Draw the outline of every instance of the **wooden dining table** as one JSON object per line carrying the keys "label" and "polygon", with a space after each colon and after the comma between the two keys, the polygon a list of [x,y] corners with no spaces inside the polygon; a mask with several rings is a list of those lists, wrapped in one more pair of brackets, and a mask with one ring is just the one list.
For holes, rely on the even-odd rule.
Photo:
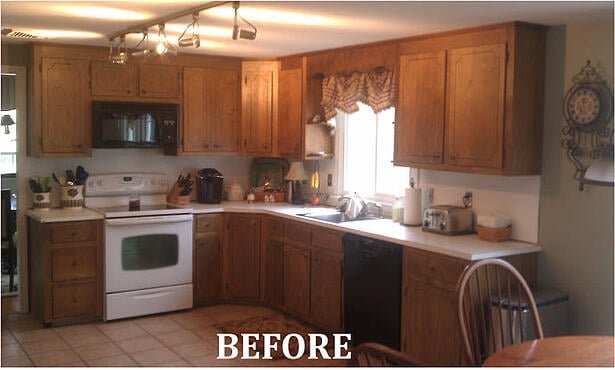
{"label": "wooden dining table", "polygon": [[527,341],[519,344],[508,346],[488,357],[482,366],[489,367],[541,367],[545,366],[562,367],[614,367],[614,337],[610,336],[561,336]]}

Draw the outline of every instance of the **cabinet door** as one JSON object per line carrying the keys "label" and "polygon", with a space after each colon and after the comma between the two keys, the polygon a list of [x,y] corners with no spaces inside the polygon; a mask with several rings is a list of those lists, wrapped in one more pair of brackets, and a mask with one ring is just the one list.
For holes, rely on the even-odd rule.
{"label": "cabinet door", "polygon": [[240,93],[240,78],[239,71],[235,70],[218,70],[212,69],[207,72],[210,78],[210,82],[207,87],[206,97],[208,102],[206,109],[211,112],[209,119],[209,130],[211,134],[211,144],[216,152],[234,153],[239,151],[240,118],[239,117]]}
{"label": "cabinet door", "polygon": [[[254,69],[247,67],[243,69],[242,100],[242,136],[244,151],[249,154],[258,154],[267,155],[272,153],[273,134],[274,94],[274,83],[275,71],[273,68],[274,63],[268,63],[260,67],[257,64]],[[268,64],[273,67],[267,68]]]}
{"label": "cabinet door", "polygon": [[309,314],[310,284],[310,250],[302,248],[296,248],[285,244],[284,249],[284,308],[291,313],[299,317],[308,319]]}
{"label": "cabinet door", "polygon": [[91,139],[91,120],[89,116],[88,95],[88,62],[84,60],[56,58],[42,58],[42,136],[40,141],[43,153],[80,155],[89,154]]}
{"label": "cabinet door", "polygon": [[442,163],[444,134],[446,51],[440,51],[431,53],[404,55],[400,56],[399,85],[398,103],[396,110],[394,160],[394,164],[407,165],[419,163]]}
{"label": "cabinet door", "polygon": [[284,277],[284,245],[282,241],[273,239],[268,239],[263,247],[265,255],[264,259],[264,291],[263,297],[265,302],[272,305],[280,307],[283,303]]}
{"label": "cabinet door", "polygon": [[136,96],[138,89],[137,90],[138,81],[137,66],[133,64],[113,64],[106,61],[91,61],[91,96],[106,96],[125,97]]}
{"label": "cabinet door", "polygon": [[448,51],[447,93],[446,144],[445,156],[448,163],[458,166],[463,166],[489,168],[503,168],[504,108],[506,59],[506,44],[495,44],[486,46],[452,49]]}
{"label": "cabinet door", "polygon": [[313,321],[325,328],[332,330],[338,330],[342,329],[342,306],[341,302],[342,290],[342,260],[341,255],[329,253],[313,249],[311,255],[310,314]]}
{"label": "cabinet door", "polygon": [[260,218],[257,216],[232,214],[227,216],[227,233],[226,237],[227,243],[225,254],[226,272],[226,292],[228,298],[242,298],[259,299],[259,274],[260,266],[259,259],[260,255],[259,251],[260,245]]}
{"label": "cabinet door", "polygon": [[183,138],[182,140],[184,152],[201,152],[210,150],[210,135],[208,123],[209,116],[212,113],[207,110],[207,104],[208,100],[206,88],[208,84],[206,70],[202,68],[196,68],[184,67],[183,96]]}
{"label": "cabinet door", "polygon": [[100,316],[102,312],[102,304],[100,304],[102,296],[96,282],[82,282],[84,283],[56,284],[51,287],[51,299],[52,305],[51,310],[52,314],[51,319],[55,320],[68,319],[77,319],[81,317],[89,317]]}
{"label": "cabinet door", "polygon": [[179,95],[179,71],[177,66],[171,65],[141,64],[139,67],[139,96],[146,98],[158,98],[177,99]]}
{"label": "cabinet door", "polygon": [[282,70],[279,72],[278,113],[278,151],[280,155],[298,158],[301,156],[302,129],[303,120],[302,115],[302,105],[303,101],[302,86],[302,69],[293,69],[291,70]]}
{"label": "cabinet door", "polygon": [[219,295],[220,273],[220,247],[219,234],[216,232],[208,232],[199,237],[196,241],[196,279],[195,283],[196,289],[196,305],[202,305],[215,300]]}

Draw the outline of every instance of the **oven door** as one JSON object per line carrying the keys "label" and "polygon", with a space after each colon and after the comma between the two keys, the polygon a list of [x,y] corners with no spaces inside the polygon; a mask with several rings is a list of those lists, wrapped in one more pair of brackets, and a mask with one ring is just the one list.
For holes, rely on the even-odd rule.
{"label": "oven door", "polygon": [[192,215],[170,215],[166,216],[140,217],[111,219],[106,220],[105,234],[106,278],[106,292],[111,293],[192,283]]}

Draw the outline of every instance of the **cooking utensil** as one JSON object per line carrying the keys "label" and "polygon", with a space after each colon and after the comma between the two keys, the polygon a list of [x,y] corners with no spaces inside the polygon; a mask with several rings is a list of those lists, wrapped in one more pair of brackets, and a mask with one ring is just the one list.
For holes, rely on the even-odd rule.
{"label": "cooking utensil", "polygon": [[66,171],[66,175],[67,183],[74,183],[68,185],[74,185],[76,181],[75,178],[73,171],[71,169],[67,169]]}
{"label": "cooking utensil", "polygon": [[33,178],[29,178],[29,185],[33,193],[41,193],[43,192],[38,180],[37,178],[36,180]]}

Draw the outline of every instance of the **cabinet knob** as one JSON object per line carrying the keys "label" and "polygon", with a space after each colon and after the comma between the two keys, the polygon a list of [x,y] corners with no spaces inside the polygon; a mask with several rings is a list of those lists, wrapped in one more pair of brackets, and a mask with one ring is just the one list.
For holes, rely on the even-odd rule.
{"label": "cabinet knob", "polygon": [[208,143],[207,145],[206,143],[204,146],[205,149],[208,149],[209,147]]}
{"label": "cabinet knob", "polygon": [[268,149],[269,147],[269,145],[268,144],[264,144],[263,147],[263,149]]}
{"label": "cabinet knob", "polygon": [[77,234],[74,230],[72,233],[71,231],[71,236],[74,237],[78,236],[77,235]]}
{"label": "cabinet knob", "polygon": [[456,154],[454,153],[450,153],[449,157],[451,158],[449,159],[454,159],[452,160],[456,159]]}
{"label": "cabinet knob", "polygon": [[146,94],[146,90],[141,90],[142,95],[143,94]]}
{"label": "cabinet knob", "polygon": [[131,94],[131,90],[130,89],[126,89],[126,93],[129,94]]}
{"label": "cabinet knob", "polygon": [[211,225],[208,223],[207,223],[203,226],[208,227]]}
{"label": "cabinet knob", "polygon": [[76,267],[77,266],[77,262],[75,261],[74,260],[71,264],[72,267]]}
{"label": "cabinet knob", "polygon": [[219,147],[217,146],[219,145],[215,144],[212,146],[216,149]]}

